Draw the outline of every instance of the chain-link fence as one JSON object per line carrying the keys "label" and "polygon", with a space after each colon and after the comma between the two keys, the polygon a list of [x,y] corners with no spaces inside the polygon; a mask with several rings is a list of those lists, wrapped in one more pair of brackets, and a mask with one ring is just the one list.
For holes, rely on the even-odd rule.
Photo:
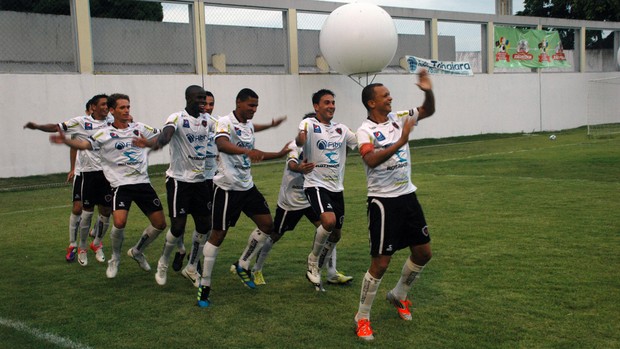
{"label": "chain-link fence", "polygon": [[[75,38],[71,15],[56,15],[25,12],[0,11],[0,67],[0,71],[5,72],[25,73],[32,72],[77,72]],[[59,6],[64,4],[69,8],[69,0],[61,0]]]}
{"label": "chain-link fence", "polygon": [[286,34],[283,24],[283,11],[277,11],[229,7],[205,6],[207,60],[209,73],[252,73],[283,74],[287,72],[288,47]]}
{"label": "chain-link fence", "polygon": [[328,73],[330,69],[320,50],[319,39],[320,30],[328,17],[328,14],[301,12],[297,12],[297,25],[299,73]]}

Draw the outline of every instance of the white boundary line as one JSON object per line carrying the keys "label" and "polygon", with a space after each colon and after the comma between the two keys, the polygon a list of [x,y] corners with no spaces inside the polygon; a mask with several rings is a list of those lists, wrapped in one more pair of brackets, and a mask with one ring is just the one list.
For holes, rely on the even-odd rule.
{"label": "white boundary line", "polygon": [[64,348],[85,349],[90,349],[93,347],[86,346],[82,344],[63,337],[58,336],[54,334],[45,332],[31,327],[26,324],[19,321],[7,319],[0,316],[0,325],[3,326],[14,329],[20,332],[23,332],[36,338],[56,345]]}

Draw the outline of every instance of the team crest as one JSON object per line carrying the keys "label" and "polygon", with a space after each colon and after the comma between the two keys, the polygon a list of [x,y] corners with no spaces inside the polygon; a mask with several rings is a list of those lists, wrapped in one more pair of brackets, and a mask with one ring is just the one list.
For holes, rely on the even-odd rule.
{"label": "team crest", "polygon": [[84,127],[86,131],[87,130],[92,130],[92,123],[86,122]]}
{"label": "team crest", "polygon": [[335,130],[340,136],[342,133],[342,129],[340,128],[336,128]]}
{"label": "team crest", "polygon": [[188,120],[183,120],[183,125],[181,125],[185,128],[189,128],[190,127],[189,122]]}
{"label": "team crest", "polygon": [[139,136],[139,131],[137,130],[133,130],[133,134],[136,136]]}
{"label": "team crest", "polygon": [[119,138],[119,137],[116,133],[112,132],[110,134],[111,139],[112,138]]}
{"label": "team crest", "polygon": [[202,121],[202,126],[205,127],[207,127],[207,121],[205,120]]}
{"label": "team crest", "polygon": [[375,137],[378,140],[376,141],[381,141],[385,140],[385,136],[379,131],[377,131],[373,133]]}
{"label": "team crest", "polygon": [[396,129],[400,129],[400,128],[396,122],[393,122],[392,124]]}
{"label": "team crest", "polygon": [[321,129],[319,125],[313,125],[313,129],[314,133],[321,133]]}

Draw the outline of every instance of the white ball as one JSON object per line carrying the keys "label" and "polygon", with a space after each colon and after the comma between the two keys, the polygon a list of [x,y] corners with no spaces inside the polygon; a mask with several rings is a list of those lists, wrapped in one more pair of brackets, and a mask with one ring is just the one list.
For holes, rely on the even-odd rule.
{"label": "white ball", "polygon": [[398,44],[398,37],[394,22],[388,13],[377,5],[366,3],[350,3],[337,8],[328,17],[321,29],[319,39],[320,49],[322,54],[332,69],[342,74],[347,75],[366,73],[376,73],[381,71],[388,65],[395,55]]}
{"label": "white ball", "polygon": [[555,140],[556,139],[556,135],[553,135],[553,134],[549,136],[550,141],[551,140]]}

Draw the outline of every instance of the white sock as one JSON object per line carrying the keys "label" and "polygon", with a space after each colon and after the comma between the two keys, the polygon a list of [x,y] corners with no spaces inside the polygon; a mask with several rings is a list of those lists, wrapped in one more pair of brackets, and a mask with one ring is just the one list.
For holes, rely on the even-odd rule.
{"label": "white sock", "polygon": [[331,258],[334,247],[335,249],[336,243],[334,242],[326,241],[320,255],[319,256],[318,264],[319,268],[323,267],[326,261],[327,261]]}
{"label": "white sock", "polygon": [[72,213],[71,212],[69,223],[69,237],[70,245],[73,246],[77,246],[77,236],[79,229],[80,219],[80,215],[76,215]]}
{"label": "white sock", "polygon": [[255,257],[258,252],[262,247],[269,236],[257,228],[253,230],[248,239],[248,242],[238,262],[240,266],[244,269],[249,269],[250,261]]}
{"label": "white sock", "polygon": [[392,293],[400,300],[405,300],[416,279],[418,278],[424,267],[425,266],[420,266],[412,262],[410,258],[407,259],[403,266],[400,279],[392,290]]}
{"label": "white sock", "polygon": [[317,229],[314,237],[313,248],[308,258],[310,262],[314,262],[314,263],[318,262],[319,256],[331,232],[326,230],[321,224]]}
{"label": "white sock", "polygon": [[120,261],[121,251],[122,245],[124,238],[124,227],[123,229],[119,229],[113,226],[110,234],[112,245],[112,258],[116,259]]}
{"label": "white sock", "polygon": [[93,211],[89,211],[83,210],[81,216],[79,227],[80,236],[79,247],[81,249],[86,249],[87,247],[88,234],[89,232],[92,220],[92,217],[94,213]]}
{"label": "white sock", "polygon": [[140,253],[144,253],[145,249],[155,240],[162,231],[153,227],[152,225],[148,225],[143,232],[143,233],[138,243],[132,248]]}
{"label": "white sock", "polygon": [[190,254],[187,268],[191,271],[196,271],[198,262],[199,262],[202,255],[202,248],[204,248],[204,243],[206,239],[206,234],[201,234],[194,230],[192,236],[192,242]]}
{"label": "white sock", "polygon": [[211,275],[214,267],[215,261],[219,251],[219,247],[215,246],[208,242],[206,242],[203,251],[204,258],[204,262],[203,269],[201,277],[200,285],[207,286],[211,287]]}
{"label": "white sock", "polygon": [[184,235],[186,234],[182,234],[177,241],[177,245],[178,251],[180,254],[185,254],[186,252],[186,250],[184,244]]}
{"label": "white sock", "polygon": [[94,228],[95,236],[93,243],[95,245],[99,245],[102,241],[108,229],[109,225],[110,218],[109,216],[107,217],[102,215],[98,215],[98,219],[96,223]]}
{"label": "white sock", "polygon": [[260,250],[255,264],[252,268],[252,271],[261,271],[266,260],[274,244],[273,240],[269,237],[268,237]]}
{"label": "white sock", "polygon": [[336,246],[334,246],[332,250],[332,252],[330,258],[327,258],[327,272],[328,278],[337,274],[336,263],[337,257]]}
{"label": "white sock", "polygon": [[370,319],[370,314],[371,308],[373,303],[378,289],[382,279],[375,278],[367,271],[362,282],[358,312],[355,318],[355,322],[363,318]]}
{"label": "white sock", "polygon": [[177,242],[179,238],[174,236],[171,231],[172,230],[168,230],[165,237],[165,241],[163,249],[162,254],[159,261],[163,264],[168,265],[170,256],[172,252],[177,246]]}

